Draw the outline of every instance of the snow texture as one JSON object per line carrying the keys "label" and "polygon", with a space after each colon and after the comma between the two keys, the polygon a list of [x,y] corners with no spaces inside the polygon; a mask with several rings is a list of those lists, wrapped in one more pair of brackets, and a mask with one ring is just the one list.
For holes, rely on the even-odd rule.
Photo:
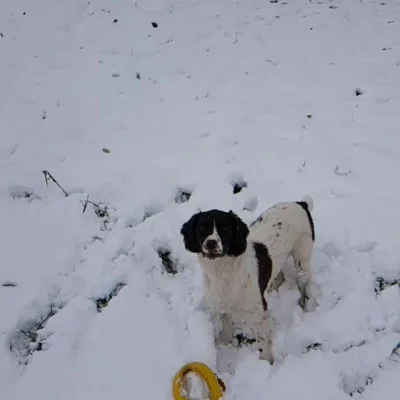
{"label": "snow texture", "polygon": [[[172,400],[171,379],[184,363],[197,360],[217,370],[227,387],[226,400],[280,399],[337,400],[350,398],[397,400],[400,387],[400,288],[399,209],[400,133],[400,2],[376,0],[245,0],[118,0],[25,0],[3,1],[0,7],[0,135],[0,396],[1,400],[140,399]],[[215,348],[209,316],[203,311],[204,295],[200,268],[195,257],[184,249],[179,227],[195,212],[211,208],[232,209],[248,224],[274,202],[298,200],[307,193],[315,200],[316,243],[312,263],[311,299],[306,313],[297,306],[298,291],[290,279],[269,301],[277,321],[275,352],[277,363],[271,366],[248,349]]]}

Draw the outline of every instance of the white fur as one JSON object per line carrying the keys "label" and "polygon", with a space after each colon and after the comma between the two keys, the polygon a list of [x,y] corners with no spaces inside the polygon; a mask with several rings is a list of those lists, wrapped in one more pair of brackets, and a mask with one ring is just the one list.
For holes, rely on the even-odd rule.
{"label": "white fur", "polygon": [[[265,244],[269,252],[272,263],[272,273],[264,297],[267,302],[267,294],[279,285],[280,275],[285,262],[289,256],[293,257],[298,273],[298,283],[301,294],[300,302],[304,297],[306,284],[310,276],[310,259],[313,246],[312,232],[306,211],[299,205],[295,203],[279,203],[265,211],[262,215],[262,220],[255,223],[250,227],[246,251],[239,257],[226,256],[211,260],[199,254],[199,261],[203,268],[206,293],[206,301],[211,314],[219,323],[218,341],[225,344],[233,342],[235,334],[239,331],[249,337],[257,339],[257,343],[253,345],[262,350],[261,358],[273,361],[272,350],[272,335],[273,321],[269,311],[264,310],[262,303],[258,280],[258,263],[252,243],[257,242]],[[307,203],[310,211],[313,207],[312,197],[306,196],[302,199]]]}

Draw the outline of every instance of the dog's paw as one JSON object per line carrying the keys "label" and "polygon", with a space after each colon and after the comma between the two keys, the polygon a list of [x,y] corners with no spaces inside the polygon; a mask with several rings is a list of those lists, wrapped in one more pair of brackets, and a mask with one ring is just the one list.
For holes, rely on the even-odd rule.
{"label": "dog's paw", "polygon": [[272,366],[273,365],[275,361],[274,357],[272,353],[272,349],[270,348],[264,348],[260,347],[258,350],[259,352],[259,356],[260,360],[264,360],[269,362]]}
{"label": "dog's paw", "polygon": [[309,299],[309,298],[304,292],[300,297],[298,301],[298,305],[299,305],[301,309],[305,310],[306,308],[307,303]]}
{"label": "dog's paw", "polygon": [[298,303],[299,307],[303,310],[306,310],[306,306],[307,306],[310,299],[308,287],[308,284],[307,284],[303,286],[305,287],[300,287],[299,289],[300,293],[300,297],[298,301]]}

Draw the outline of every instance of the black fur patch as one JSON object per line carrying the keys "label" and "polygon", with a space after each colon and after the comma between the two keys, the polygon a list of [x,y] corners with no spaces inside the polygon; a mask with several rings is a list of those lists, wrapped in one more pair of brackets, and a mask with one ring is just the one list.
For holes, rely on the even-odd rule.
{"label": "black fur patch", "polygon": [[312,235],[312,240],[315,241],[315,232],[313,219],[309,210],[308,207],[307,203],[303,201],[298,201],[300,202],[295,202],[299,205],[304,209],[307,214],[309,221],[311,229]]}
{"label": "black fur patch", "polygon": [[[228,248],[227,254],[231,256],[238,257],[246,251],[247,245],[247,237],[249,233],[249,230],[246,224],[234,213],[231,210],[228,214],[232,225],[233,235],[233,239],[230,244]],[[224,239],[222,239],[223,244],[225,245]],[[217,222],[218,225],[218,219]]]}
{"label": "black fur patch", "polygon": [[272,273],[272,261],[269,255],[268,249],[264,244],[257,242],[253,243],[253,247],[255,251],[256,256],[258,265],[258,280],[261,297],[264,310],[267,310],[267,304],[264,298],[264,293],[266,289]]}
{"label": "black fur patch", "polygon": [[201,248],[196,236],[196,227],[198,223],[201,213],[196,213],[187,221],[182,225],[180,232],[183,237],[185,248],[189,251],[195,253],[201,253]]}

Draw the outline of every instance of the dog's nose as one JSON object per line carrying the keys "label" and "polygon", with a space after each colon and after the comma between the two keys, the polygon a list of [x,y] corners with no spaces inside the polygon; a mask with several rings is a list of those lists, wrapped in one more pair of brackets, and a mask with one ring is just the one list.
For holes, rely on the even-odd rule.
{"label": "dog's nose", "polygon": [[212,239],[211,239],[207,240],[207,241],[205,245],[206,249],[210,251],[214,251],[217,247],[218,244],[216,240]]}

